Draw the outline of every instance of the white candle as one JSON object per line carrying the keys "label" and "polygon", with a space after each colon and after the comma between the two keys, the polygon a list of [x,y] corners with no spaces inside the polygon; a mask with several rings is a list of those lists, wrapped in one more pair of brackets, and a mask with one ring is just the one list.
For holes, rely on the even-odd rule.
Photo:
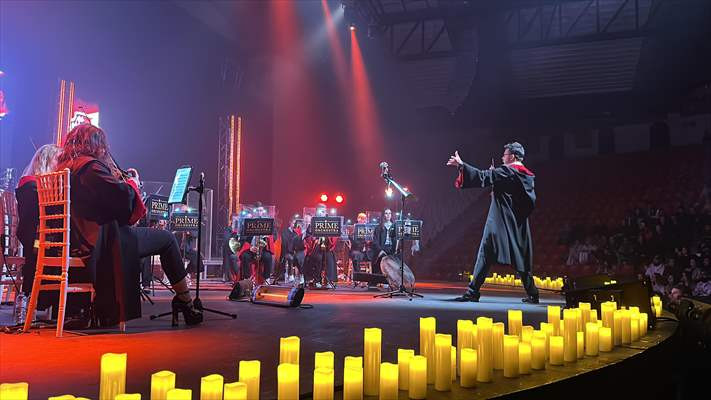
{"label": "white candle", "polygon": [[566,309],[563,311],[564,315],[564,322],[565,328],[563,333],[564,341],[564,361],[569,362],[573,362],[577,360],[577,312],[572,309]]}
{"label": "white candle", "polygon": [[258,360],[244,360],[239,362],[238,373],[239,381],[245,383],[247,390],[247,398],[251,400],[258,400],[260,392],[260,378],[261,362]]}
{"label": "white candle", "polygon": [[280,364],[286,363],[299,365],[300,355],[300,338],[296,336],[286,337],[280,338]]}
{"label": "white candle", "polygon": [[352,364],[344,366],[343,400],[363,400],[363,370],[362,366]]}
{"label": "white candle", "polygon": [[17,383],[4,383],[0,384],[0,399],[7,399],[28,400],[28,392],[29,384],[25,382],[21,382]]}
{"label": "white candle", "polygon": [[631,344],[631,333],[630,310],[621,310],[621,336],[622,344]]}
{"label": "white candle", "polygon": [[322,367],[314,369],[313,388],[313,400],[334,400],[334,371],[332,368]]}
{"label": "white candle", "polygon": [[168,390],[175,388],[175,379],[176,377],[174,373],[170,371],[164,370],[155,373],[151,375],[151,400],[166,400]]}
{"label": "white candle", "polygon": [[224,400],[243,400],[252,399],[248,395],[248,389],[247,385],[243,382],[232,382],[224,385],[223,390]]}
{"label": "white candle", "polygon": [[112,353],[106,353],[101,356],[100,381],[100,391],[99,400],[114,400],[117,394],[125,393],[126,374],[127,353],[118,354]]}
{"label": "white candle", "polygon": [[586,326],[586,330],[585,335],[586,335],[585,346],[585,354],[588,356],[597,356],[599,349],[599,331],[597,323],[593,322],[588,322]]}
{"label": "white candle", "polygon": [[435,334],[435,390],[440,391],[447,391],[451,390],[451,384],[452,380],[451,375],[451,335],[447,334]]}
{"label": "white candle", "polygon": [[520,342],[518,351],[519,355],[519,374],[531,374],[531,369],[532,353],[531,344],[526,342]]}
{"label": "white candle", "polygon": [[457,373],[460,374],[461,370],[461,350],[464,348],[472,348],[472,337],[471,332],[473,325],[473,321],[469,320],[457,320],[457,356],[456,360],[457,364]]}
{"label": "white candle", "polygon": [[516,335],[505,335],[503,345],[504,345],[503,354],[503,376],[510,378],[514,378],[519,376],[519,337]]}
{"label": "white candle", "polygon": [[415,399],[419,400],[426,399],[427,387],[427,358],[418,354],[410,359],[409,370],[409,382],[408,397],[411,399]]}
{"label": "white candle", "polygon": [[414,357],[414,350],[410,349],[398,349],[397,358],[398,356],[398,365],[399,369],[398,384],[400,390],[408,390],[409,386],[409,366],[411,358]]}
{"label": "white candle", "polygon": [[426,357],[428,361],[428,369],[427,384],[434,384],[435,378],[434,360],[435,348],[436,318],[432,317],[420,318],[420,319],[420,348],[419,346],[420,354]]}
{"label": "white candle", "polygon": [[553,328],[553,335],[560,335],[559,327],[560,315],[560,306],[556,306],[548,305],[547,308],[548,322]]}
{"label": "white candle", "polygon": [[516,335],[521,336],[522,320],[522,310],[514,310],[508,309],[508,335]]}
{"label": "white candle", "polygon": [[223,400],[223,390],[224,380],[222,376],[218,374],[213,374],[201,378],[200,400]]}
{"label": "white candle", "polygon": [[612,351],[613,343],[611,328],[607,327],[599,327],[599,350],[602,352],[607,352]]}
{"label": "white candle", "polygon": [[564,338],[561,336],[551,336],[549,339],[550,348],[549,351],[549,363],[552,365],[563,365],[564,361]]}
{"label": "white candle", "polygon": [[494,365],[494,369],[500,370],[504,368],[503,359],[503,351],[504,329],[504,325],[501,321],[493,324],[492,329],[493,356]]}
{"label": "white candle", "polygon": [[335,355],[331,350],[327,352],[315,352],[315,362],[314,367],[315,369],[320,368],[334,369],[334,361]]}
{"label": "white candle", "polygon": [[299,367],[297,364],[283,363],[278,365],[277,378],[278,389],[277,398],[279,400],[293,400],[299,398]]}
{"label": "white candle", "polygon": [[364,394],[367,396],[374,396],[378,395],[380,378],[379,376],[381,368],[381,349],[382,331],[378,328],[365,328],[364,333]]}
{"label": "white candle", "polygon": [[477,377],[477,382],[490,382],[493,371],[493,360],[492,319],[485,317],[478,317],[477,322],[478,332]]}
{"label": "white candle", "polygon": [[531,344],[531,366],[533,369],[540,370],[545,368],[545,350],[546,342],[545,333],[541,332],[543,335],[543,337],[534,334]]}
{"label": "white candle", "polygon": [[463,348],[461,355],[461,374],[460,383],[461,387],[469,388],[474,387],[476,383],[477,371],[477,350],[469,348]]}
{"label": "white candle", "polygon": [[585,352],[585,344],[584,346],[585,340],[585,332],[579,331],[577,332],[576,333],[576,343],[577,345],[576,350],[576,354],[578,359],[584,358]]}
{"label": "white candle", "polygon": [[398,365],[386,362],[381,364],[379,376],[379,400],[398,400]]}

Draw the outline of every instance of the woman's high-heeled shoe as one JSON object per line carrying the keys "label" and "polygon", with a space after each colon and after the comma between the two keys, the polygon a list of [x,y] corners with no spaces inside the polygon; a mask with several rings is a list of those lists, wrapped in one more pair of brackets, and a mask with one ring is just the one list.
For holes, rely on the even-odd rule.
{"label": "woman's high-heeled shoe", "polygon": [[184,318],[186,325],[196,325],[202,322],[203,318],[202,312],[194,308],[192,300],[185,302],[179,298],[180,293],[175,296],[172,301],[172,326],[178,326],[178,314],[182,311]]}

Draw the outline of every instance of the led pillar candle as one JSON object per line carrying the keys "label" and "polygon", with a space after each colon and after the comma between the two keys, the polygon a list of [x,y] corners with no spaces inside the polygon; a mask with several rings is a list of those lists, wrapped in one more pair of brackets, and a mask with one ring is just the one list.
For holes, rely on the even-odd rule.
{"label": "led pillar candle", "polygon": [[28,390],[29,384],[25,382],[21,382],[17,383],[6,383],[0,384],[0,399],[7,399],[28,400]]}
{"label": "led pillar candle", "polygon": [[168,390],[175,388],[175,382],[176,378],[175,374],[170,371],[164,370],[155,373],[151,375],[151,400],[166,400]]}
{"label": "led pillar candle", "polygon": [[460,354],[461,358],[461,369],[460,386],[466,388],[474,387],[476,383],[477,369],[477,350],[469,348],[464,348]]}
{"label": "led pillar candle", "polygon": [[560,315],[560,306],[553,306],[549,305],[547,308],[548,322],[553,328],[553,335],[560,335],[559,327]]}
{"label": "led pillar candle", "polygon": [[293,400],[299,398],[299,364],[283,363],[278,365],[277,374],[277,381],[278,387],[277,400]]}
{"label": "led pillar candle", "polygon": [[586,324],[591,321],[591,305],[590,303],[580,302],[579,304],[579,308],[581,313],[582,319],[582,324],[580,331],[581,329],[584,333],[586,330]]}
{"label": "led pillar candle", "polygon": [[477,320],[478,335],[477,360],[477,382],[490,382],[493,371],[493,348],[492,331],[493,325],[491,319],[486,317],[478,317]]}
{"label": "led pillar candle", "polygon": [[460,361],[461,357],[461,350],[464,348],[472,348],[472,337],[471,332],[473,324],[473,321],[469,320],[457,320],[457,356],[456,360],[457,366],[457,374],[460,374],[461,369],[461,365]]}
{"label": "led pillar candle", "polygon": [[630,328],[631,342],[638,341],[640,336],[639,325],[639,315],[640,315],[638,310],[630,310]]}
{"label": "led pillar candle", "polygon": [[648,314],[646,313],[640,313],[639,327],[639,331],[640,337],[646,336],[648,327]]}
{"label": "led pillar candle", "polygon": [[549,363],[552,365],[563,365],[564,361],[564,338],[561,336],[551,336],[549,339],[549,343],[550,347],[549,352]]}
{"label": "led pillar candle", "polygon": [[622,310],[615,310],[613,314],[614,325],[612,329],[613,337],[613,342],[614,346],[618,346],[622,344]]}
{"label": "led pillar candle", "polygon": [[350,364],[344,367],[343,390],[343,400],[363,400],[363,368],[359,365]]}
{"label": "led pillar candle", "polygon": [[519,374],[531,374],[531,369],[532,353],[531,344],[526,342],[520,342],[518,350],[519,360]]}
{"label": "led pillar candle", "polygon": [[213,374],[201,378],[200,396],[200,400],[223,400],[223,390],[224,380],[222,376],[218,374]]}
{"label": "led pillar candle", "polygon": [[[115,400],[141,400],[141,394],[139,393],[135,393],[129,394],[123,393],[125,394],[120,394],[115,397]],[[220,397],[220,400],[222,400],[222,397]],[[75,396],[74,399],[76,399]]]}
{"label": "led pillar candle", "polygon": [[409,365],[409,381],[408,398],[420,400],[426,398],[427,390],[427,358],[420,355],[411,357]]}
{"label": "led pillar candle", "polygon": [[300,351],[300,338],[296,336],[286,337],[280,338],[280,356],[279,363],[282,364],[288,363],[291,364],[299,365]]}
{"label": "led pillar candle", "polygon": [[578,359],[584,358],[585,352],[585,332],[579,331],[577,332],[576,333],[576,343],[577,345],[576,350],[576,354]]}
{"label": "led pillar candle", "polygon": [[611,328],[607,327],[599,327],[599,350],[602,352],[607,352],[612,351],[613,343]]}
{"label": "led pillar candle", "polygon": [[451,375],[451,335],[447,334],[435,334],[435,390],[440,391],[447,391],[451,390],[451,384],[452,380]]}
{"label": "led pillar candle", "polygon": [[590,321],[588,322],[592,322],[596,323],[598,319],[597,309],[591,309],[590,312]]}
{"label": "led pillar candle", "polygon": [[493,356],[494,368],[499,370],[503,369],[503,346],[504,330],[504,326],[503,322],[493,323],[492,330]]}
{"label": "led pillar candle", "polygon": [[472,324],[470,328],[471,344],[471,348],[476,349],[477,349],[478,345],[478,328],[476,324]]}
{"label": "led pillar candle", "polygon": [[433,384],[435,376],[434,361],[435,345],[436,319],[433,317],[427,317],[425,318],[420,318],[420,345],[419,349],[421,354],[427,358],[429,367],[428,369],[427,384]]}
{"label": "led pillar candle", "polygon": [[118,354],[112,353],[106,353],[101,356],[100,371],[100,383],[99,400],[114,400],[117,394],[125,393],[127,353]]}
{"label": "led pillar candle", "polygon": [[184,389],[175,388],[171,389],[167,392],[167,400],[192,400],[192,390],[188,389]]}
{"label": "led pillar candle", "polygon": [[508,309],[508,335],[514,335],[521,336],[522,320],[522,310],[514,310]]}
{"label": "led pillar candle", "polygon": [[521,335],[521,342],[529,343],[530,344],[532,337],[534,329],[533,326],[531,326],[525,325],[527,326],[522,326]]}
{"label": "led pillar candle", "polygon": [[451,365],[451,379],[452,381],[456,381],[457,375],[457,350],[455,346],[451,346],[451,355],[450,359]]}
{"label": "led pillar candle", "polygon": [[585,343],[585,354],[588,356],[597,356],[599,351],[599,331],[597,323],[593,322],[587,322],[585,334],[586,336]]}
{"label": "led pillar candle", "polygon": [[248,386],[243,382],[234,382],[225,384],[223,390],[224,400],[245,400],[249,399],[251,400],[248,396]]}
{"label": "led pillar candle", "polygon": [[549,338],[554,335],[554,328],[552,324],[546,323],[541,323],[540,326],[541,330],[545,335],[545,341],[546,341],[544,350],[545,352],[545,359],[548,360],[549,356]]}
{"label": "led pillar candle", "polygon": [[[48,397],[48,400],[75,400],[77,399],[75,396],[67,394],[67,395],[54,396]],[[0,399],[5,399],[4,397],[0,397]]]}
{"label": "led pillar candle", "polygon": [[621,310],[621,338],[622,344],[631,344],[631,331],[630,314],[630,310]]}
{"label": "led pillar candle", "polygon": [[334,400],[334,371],[332,368],[320,367],[314,369],[313,386],[313,400]]}
{"label": "led pillar candle", "polygon": [[563,309],[564,319],[564,324],[565,328],[563,333],[564,341],[564,360],[567,362],[573,362],[577,360],[577,312],[573,309]]}
{"label": "led pillar candle", "polygon": [[379,392],[379,384],[380,380],[379,376],[381,368],[381,349],[382,331],[378,328],[365,328],[364,333],[364,395],[369,396],[376,396]]}
{"label": "led pillar candle", "polygon": [[389,363],[385,362],[380,365],[379,382],[379,400],[398,400],[398,377],[399,373],[397,364]]}
{"label": "led pillar candle", "polygon": [[576,319],[576,332],[578,331],[582,331],[583,327],[582,316],[582,312],[580,308],[575,308],[573,309]]}
{"label": "led pillar candle", "polygon": [[536,335],[535,333],[531,343],[531,368],[537,370],[541,370],[545,368],[545,358],[546,353],[545,349],[546,343],[545,333],[541,332],[543,335]]}
{"label": "led pillar candle", "polygon": [[510,378],[514,378],[519,376],[519,337],[516,335],[505,335],[503,343],[504,347],[503,350],[503,361],[504,365],[503,370],[503,376]]}
{"label": "led pillar candle", "polygon": [[344,368],[363,368],[363,357],[361,356],[346,356],[344,359]]}
{"label": "led pillar candle", "polygon": [[334,353],[330,351],[328,352],[315,352],[315,363],[314,369],[321,368],[325,368],[334,369]]}
{"label": "led pillar candle", "polygon": [[399,370],[398,381],[398,385],[400,390],[408,390],[409,376],[409,369],[410,359],[415,355],[414,350],[408,349],[398,349],[397,358],[398,356],[398,366]]}
{"label": "led pillar candle", "polygon": [[261,364],[259,360],[252,360],[248,361],[239,361],[238,377],[239,381],[246,384],[247,390],[247,397],[251,400],[258,400],[260,391],[260,374]]}

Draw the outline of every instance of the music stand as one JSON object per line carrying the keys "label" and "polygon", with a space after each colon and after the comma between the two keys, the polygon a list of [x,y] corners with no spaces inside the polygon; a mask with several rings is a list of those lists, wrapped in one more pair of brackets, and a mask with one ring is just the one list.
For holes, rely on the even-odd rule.
{"label": "music stand", "polygon": [[[326,216],[324,217],[313,217],[311,223],[312,235],[321,238],[339,237],[341,236],[343,217],[339,216]],[[334,289],[336,288],[336,284],[328,277],[326,258],[328,250],[321,248],[321,281],[322,289],[328,289],[329,286]]]}
{"label": "music stand", "polygon": [[[400,253],[400,267],[401,279],[400,286],[398,289],[374,296],[375,298],[384,297],[390,298],[394,297],[407,296],[410,301],[415,297],[423,298],[424,296],[414,292],[414,286],[410,292],[404,287],[404,259],[405,255],[404,248],[405,233],[403,229],[402,235],[398,234],[397,240],[398,240],[397,246]],[[405,209],[405,202],[407,198],[414,197],[414,195],[395,181],[390,174],[386,164],[382,174],[382,177],[389,186],[391,185],[395,187],[401,195],[401,207],[398,221],[401,225],[404,225],[403,217]],[[396,233],[397,231],[397,224],[396,226]]]}
{"label": "music stand", "polygon": [[[172,189],[168,200],[169,204],[185,203],[187,199],[187,192],[192,191],[198,193],[198,225],[196,275],[196,282],[195,297],[193,300],[193,306],[196,310],[211,312],[215,314],[226,316],[236,319],[237,315],[203,307],[200,297],[200,290],[201,258],[201,244],[202,222],[204,183],[205,174],[201,173],[198,185],[195,187],[188,187],[192,173],[192,167],[184,166],[177,170]],[[173,311],[150,316],[151,320],[164,316],[172,314]]]}

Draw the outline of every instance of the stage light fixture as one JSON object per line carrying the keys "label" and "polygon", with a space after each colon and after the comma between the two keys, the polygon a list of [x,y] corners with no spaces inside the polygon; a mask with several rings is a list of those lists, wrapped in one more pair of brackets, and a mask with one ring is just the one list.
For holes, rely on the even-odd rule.
{"label": "stage light fixture", "polygon": [[320,196],[320,200],[323,202],[329,201],[328,200],[328,195],[324,193],[323,192]]}
{"label": "stage light fixture", "polygon": [[254,289],[249,300],[254,304],[260,304],[284,307],[296,307],[300,305],[304,296],[304,289],[297,287],[288,287],[261,285]]}
{"label": "stage light fixture", "polygon": [[393,191],[391,187],[389,187],[385,189],[385,193],[388,198],[392,197],[393,193]]}
{"label": "stage light fixture", "polygon": [[332,215],[336,215],[337,211],[336,208],[330,208],[332,209],[330,211]]}
{"label": "stage light fixture", "polygon": [[335,200],[338,204],[343,203],[344,199],[345,198],[341,195],[340,194],[336,195]]}
{"label": "stage light fixture", "polygon": [[355,31],[356,29],[356,27],[354,23],[351,23],[349,27],[350,31]]}

